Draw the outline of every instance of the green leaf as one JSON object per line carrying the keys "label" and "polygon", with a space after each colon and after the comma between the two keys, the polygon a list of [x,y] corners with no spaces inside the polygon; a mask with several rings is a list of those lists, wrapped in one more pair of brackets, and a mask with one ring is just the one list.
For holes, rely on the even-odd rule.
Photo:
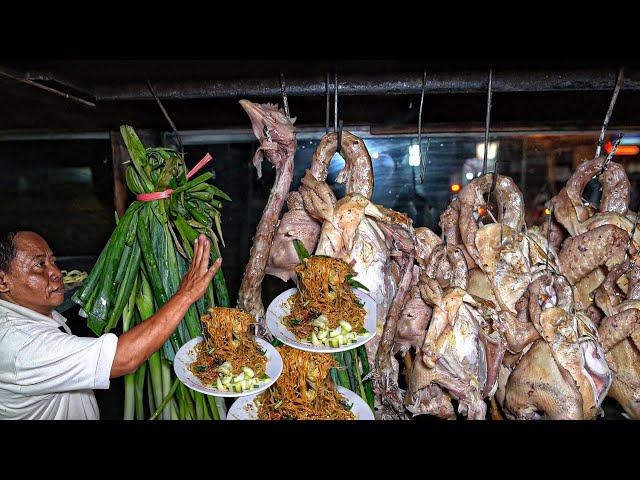
{"label": "green leaf", "polygon": [[139,174],[142,185],[146,192],[150,192],[153,191],[153,186],[145,170],[147,163],[147,155],[146,150],[133,128],[127,125],[123,125],[119,128],[135,169]]}
{"label": "green leaf", "polygon": [[351,286],[355,288],[359,288],[368,292],[370,291],[368,288],[356,280],[351,276],[347,276],[347,283]]}
{"label": "green leaf", "polygon": [[306,249],[304,245],[299,239],[295,239],[293,242],[296,252],[300,261],[301,262],[310,256],[309,252]]}
{"label": "green leaf", "polygon": [[301,324],[302,323],[302,319],[291,319],[289,322],[290,326],[296,326]]}

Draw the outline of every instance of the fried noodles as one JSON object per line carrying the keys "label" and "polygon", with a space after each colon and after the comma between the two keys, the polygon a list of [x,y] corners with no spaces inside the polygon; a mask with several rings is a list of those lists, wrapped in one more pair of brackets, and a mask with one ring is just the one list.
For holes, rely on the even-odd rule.
{"label": "fried noodles", "polygon": [[243,367],[250,367],[258,377],[265,374],[267,359],[260,346],[254,341],[253,336],[248,332],[250,325],[254,320],[250,314],[234,308],[216,307],[209,309],[209,314],[202,315],[201,320],[205,328],[205,340],[196,346],[197,358],[188,368],[206,385],[214,384],[220,373],[215,369],[226,361],[231,363],[231,373],[235,375],[240,373]]}
{"label": "fried noodles", "polygon": [[258,408],[258,418],[262,420],[282,420],[286,419],[309,420],[353,420],[355,416],[328,376],[330,368],[337,367],[337,363],[331,355],[314,353],[300,350],[285,346],[276,347],[283,359],[283,371],[277,382],[257,398]]}
{"label": "fried noodles", "polygon": [[329,318],[328,328],[336,328],[341,320],[349,322],[356,333],[364,328],[364,320],[366,313],[362,304],[354,293],[347,280],[351,277],[356,275],[350,264],[340,260],[324,256],[310,256],[297,265],[295,269],[297,274],[299,291],[289,298],[290,314],[283,318],[283,324],[299,338],[308,337],[313,331],[312,321],[322,314]]}

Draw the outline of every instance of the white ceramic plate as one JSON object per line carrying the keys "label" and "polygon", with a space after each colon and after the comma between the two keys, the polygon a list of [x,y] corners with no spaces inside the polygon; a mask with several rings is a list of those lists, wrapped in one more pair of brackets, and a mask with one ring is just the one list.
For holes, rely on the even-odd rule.
{"label": "white ceramic plate", "polygon": [[364,326],[369,333],[366,335],[358,336],[356,342],[338,347],[331,347],[323,345],[318,346],[298,340],[293,332],[290,331],[280,320],[290,313],[290,309],[288,301],[289,297],[298,292],[298,288],[291,288],[278,296],[272,301],[267,310],[266,315],[266,325],[270,332],[279,340],[285,344],[294,348],[311,352],[322,353],[332,353],[350,350],[360,346],[368,342],[375,336],[376,330],[376,305],[374,300],[368,295],[362,291],[354,288],[353,291],[360,300],[364,302],[364,307],[366,314]]}
{"label": "white ceramic plate", "polygon": [[189,369],[189,365],[195,361],[197,356],[194,347],[204,339],[200,336],[187,342],[176,354],[173,365],[176,375],[185,386],[199,392],[209,395],[223,397],[238,397],[256,394],[266,389],[274,383],[282,373],[283,365],[282,359],[279,353],[271,344],[260,338],[254,338],[266,353],[267,360],[266,373],[271,379],[260,383],[258,387],[244,392],[235,392],[221,391],[213,387],[204,385],[199,378],[194,375]]}
{"label": "white ceramic plate", "polygon": [[[254,401],[259,395],[246,396],[235,401],[227,413],[227,420],[258,420],[257,408]],[[374,414],[368,405],[360,396],[348,389],[341,386],[336,386],[337,391],[344,396],[346,401],[352,405],[351,410],[354,414],[357,420],[374,420]]]}

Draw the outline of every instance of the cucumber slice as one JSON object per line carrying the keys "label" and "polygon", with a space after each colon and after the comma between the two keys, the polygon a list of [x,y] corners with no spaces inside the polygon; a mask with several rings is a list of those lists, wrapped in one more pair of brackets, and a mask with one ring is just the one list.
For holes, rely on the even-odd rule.
{"label": "cucumber slice", "polygon": [[321,328],[326,328],[326,327],[328,323],[328,319],[326,316],[322,315],[312,321],[311,324],[314,326]]}
{"label": "cucumber slice", "polygon": [[252,378],[253,378],[255,374],[253,370],[251,368],[247,367],[242,367],[242,369],[245,375],[245,377]]}
{"label": "cucumber slice", "polygon": [[245,379],[245,375],[244,372],[234,377],[233,378],[233,383],[238,383],[244,380]]}
{"label": "cucumber slice", "polygon": [[322,329],[324,330],[320,330],[317,334],[317,337],[319,340],[323,340],[328,336],[329,332],[329,330],[327,329]]}
{"label": "cucumber slice", "polygon": [[218,377],[216,380],[216,387],[217,389],[222,391],[226,389],[222,383],[221,379]]}
{"label": "cucumber slice", "polygon": [[332,337],[336,337],[342,333],[342,328],[340,325],[333,330],[332,329],[329,333],[329,337],[334,338]]}
{"label": "cucumber slice", "polygon": [[340,320],[339,323],[343,330],[348,333],[352,331],[352,326],[347,322],[343,320]]}
{"label": "cucumber slice", "polygon": [[230,362],[229,361],[225,361],[225,362],[218,367],[217,367],[216,371],[222,372],[225,375],[230,375],[231,373],[232,366]]}
{"label": "cucumber slice", "polygon": [[231,375],[227,375],[222,378],[222,385],[227,386],[231,383],[232,377]]}
{"label": "cucumber slice", "polygon": [[333,337],[333,338],[328,339],[331,347],[338,347],[340,346],[339,341],[337,337]]}
{"label": "cucumber slice", "polygon": [[316,335],[314,331],[311,336],[311,341],[313,345],[321,345],[321,343],[317,336]]}

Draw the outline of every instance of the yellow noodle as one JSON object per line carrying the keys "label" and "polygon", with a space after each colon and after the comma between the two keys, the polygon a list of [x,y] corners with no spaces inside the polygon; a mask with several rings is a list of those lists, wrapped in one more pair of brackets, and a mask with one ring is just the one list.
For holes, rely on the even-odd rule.
{"label": "yellow noodle", "polygon": [[327,316],[330,328],[336,328],[340,319],[350,323],[356,333],[364,327],[365,309],[359,305],[359,299],[353,292],[347,281],[347,277],[355,274],[351,266],[344,261],[324,256],[311,256],[295,267],[299,282],[299,291],[289,298],[290,314],[283,318],[283,324],[299,338],[304,338],[311,334],[313,330],[312,321],[322,314]]}
{"label": "yellow noodle", "polygon": [[337,367],[337,361],[329,354],[321,354],[304,351],[285,346],[276,347],[283,359],[283,372],[275,384],[258,397],[258,418],[264,420],[282,420],[286,419],[309,420],[350,420],[355,419],[355,415],[349,410],[342,395],[338,393],[328,375],[330,368]]}
{"label": "yellow noodle", "polygon": [[250,367],[258,377],[265,373],[267,360],[260,347],[255,341],[248,330],[254,319],[250,314],[237,309],[221,307],[209,308],[209,314],[202,315],[201,320],[205,328],[205,340],[196,346],[197,360],[191,364],[189,368],[205,385],[215,384],[216,380],[220,374],[216,371],[216,367],[228,360],[232,365],[231,372],[236,375],[242,372],[242,367]]}

